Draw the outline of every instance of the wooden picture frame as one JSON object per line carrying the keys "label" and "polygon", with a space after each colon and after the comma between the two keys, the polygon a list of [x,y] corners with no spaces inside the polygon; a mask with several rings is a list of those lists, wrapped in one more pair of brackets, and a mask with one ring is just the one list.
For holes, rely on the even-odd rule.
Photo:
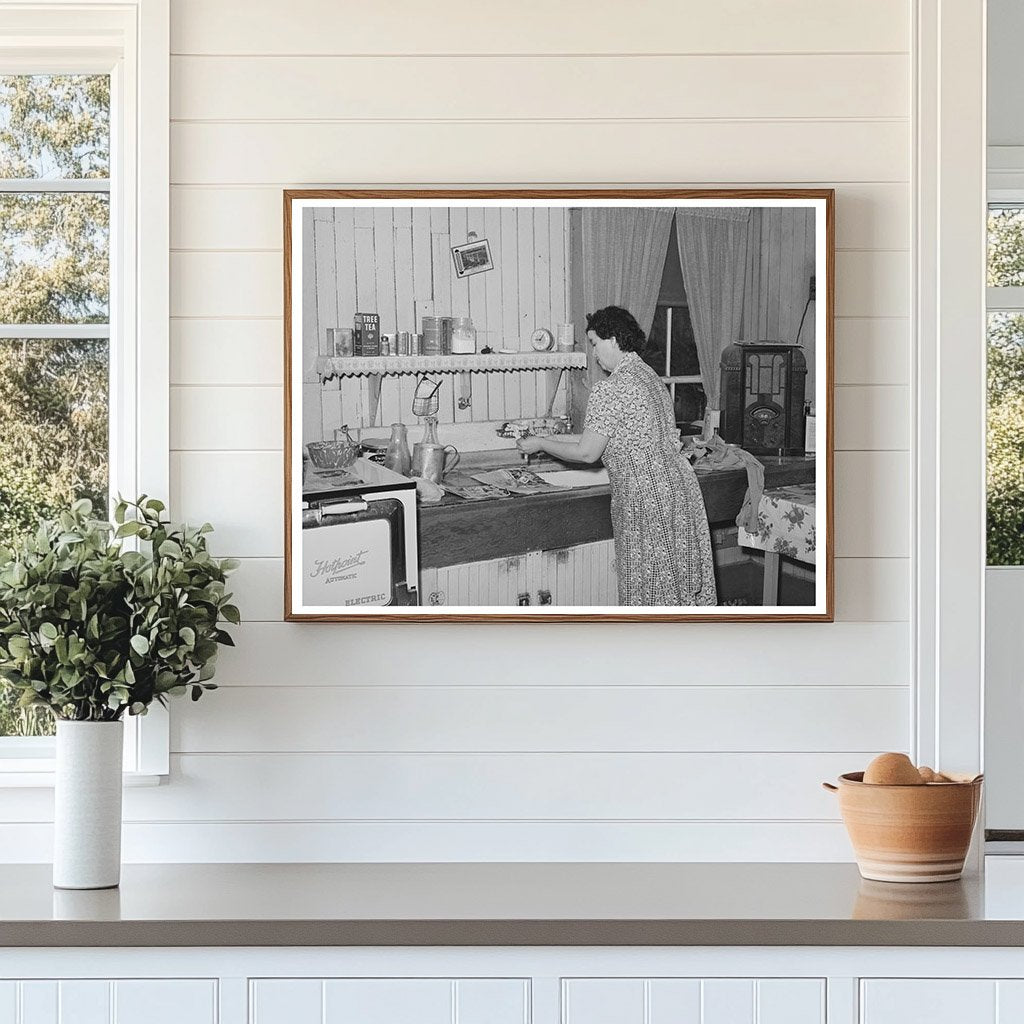
{"label": "wooden picture frame", "polygon": [[[834,621],[833,451],[835,207],[832,189],[489,189],[435,190],[316,189],[284,191],[285,450],[285,618],[290,621],[377,622]],[[342,423],[364,453],[382,449],[391,422],[411,421],[407,406],[420,371],[441,375],[439,441],[460,449],[463,472],[493,462],[516,478],[514,441],[493,441],[525,421],[538,434],[560,419],[579,432],[594,384],[605,377],[587,337],[587,305],[620,305],[597,255],[641,222],[658,244],[642,245],[631,235],[632,264],[642,283],[630,285],[649,307],[654,272],[663,274],[644,356],[625,365],[652,365],[671,393],[668,410],[688,430],[687,405],[715,391],[714,354],[721,413],[706,409],[703,424],[734,432],[765,468],[768,499],[742,521],[756,532],[740,535],[733,521],[747,488],[740,447],[683,439],[702,456],[698,477],[715,550],[716,600],[736,591],[751,601],[760,564],[767,595],[780,562],[785,566],[773,592],[788,604],[620,605],[615,587],[610,487],[588,475],[581,486],[475,502],[446,494],[439,505],[418,502],[406,476],[366,470],[373,479],[346,489],[347,472],[311,465],[308,444],[347,459]],[[477,333],[477,356],[413,353],[425,317],[469,317]],[[350,327],[354,313],[381,313],[380,336],[388,353],[362,360],[326,351],[326,329]],[[700,374],[674,372],[699,339],[720,338],[706,313],[729,279],[739,344],[697,353]],[[456,279],[451,252],[472,233],[490,242],[496,271]],[[799,455],[804,422],[797,383],[806,370],[816,440],[812,456]],[[804,548],[794,559],[735,543],[792,546],[776,534],[799,520]],[[530,335],[543,326],[574,347],[532,353]],[[313,581],[358,589],[343,604],[321,603]],[[665,259],[657,253],[667,210],[672,222]],[[691,283],[671,282],[673,243],[678,267]],[[700,249],[700,238],[725,238],[740,239]],[[683,305],[673,305],[672,287],[688,291]],[[386,548],[390,556],[386,573],[375,559]],[[774,455],[757,446],[786,440]],[[656,343],[664,346],[664,374],[657,362]],[[315,542],[322,557],[304,562]],[[733,468],[707,467],[718,456]],[[368,508],[356,512],[353,495]]]}

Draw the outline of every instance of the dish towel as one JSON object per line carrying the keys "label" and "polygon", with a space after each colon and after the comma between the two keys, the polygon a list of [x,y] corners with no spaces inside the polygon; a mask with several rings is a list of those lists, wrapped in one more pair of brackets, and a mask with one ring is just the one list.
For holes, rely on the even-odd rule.
{"label": "dish towel", "polygon": [[708,439],[693,439],[694,451],[693,465],[695,470],[706,467],[710,469],[745,469],[748,484],[741,509],[736,518],[737,525],[752,533],[757,533],[759,505],[764,488],[764,466],[753,454],[735,445],[726,443],[718,434]]}

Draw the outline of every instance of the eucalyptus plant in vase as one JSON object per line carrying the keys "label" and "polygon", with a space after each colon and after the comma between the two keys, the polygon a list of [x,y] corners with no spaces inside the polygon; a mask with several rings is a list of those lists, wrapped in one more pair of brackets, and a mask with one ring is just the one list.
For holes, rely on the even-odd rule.
{"label": "eucalyptus plant in vase", "polygon": [[165,706],[169,696],[189,694],[194,701],[210,688],[219,645],[234,645],[222,622],[239,623],[239,613],[226,590],[226,575],[239,565],[235,560],[214,558],[207,549],[208,523],[196,528],[168,523],[161,501],[144,496],[135,501],[118,501],[113,524],[94,519],[90,502],[81,500],[9,549],[0,549],[0,677],[21,692],[22,707],[46,706],[56,718],[57,768],[55,803],[54,885],[61,888],[107,888],[119,884],[120,866],[123,716],[145,714],[154,700]]}

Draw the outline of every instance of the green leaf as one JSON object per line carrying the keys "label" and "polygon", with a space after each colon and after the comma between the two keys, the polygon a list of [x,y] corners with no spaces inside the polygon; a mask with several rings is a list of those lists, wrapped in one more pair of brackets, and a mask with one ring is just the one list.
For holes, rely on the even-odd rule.
{"label": "green leaf", "polygon": [[136,634],[131,637],[130,644],[134,651],[142,657],[149,653],[150,647],[149,640],[144,636],[140,634]]}
{"label": "green leaf", "polygon": [[43,622],[39,628],[40,635],[50,642],[55,641],[60,633],[57,628],[52,622]]}
{"label": "green leaf", "polygon": [[221,607],[220,611],[224,618],[231,623],[236,625],[240,625],[240,610],[234,605],[228,604]]}
{"label": "green leaf", "polygon": [[161,556],[167,557],[180,558],[184,555],[181,546],[175,541],[169,539],[162,542],[159,547],[158,552]]}

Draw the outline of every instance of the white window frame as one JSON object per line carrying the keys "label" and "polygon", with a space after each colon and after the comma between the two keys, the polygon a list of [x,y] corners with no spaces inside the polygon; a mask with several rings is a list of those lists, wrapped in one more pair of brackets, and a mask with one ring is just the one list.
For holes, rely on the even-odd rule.
{"label": "white window frame", "polygon": [[[89,73],[111,75],[110,384],[110,489],[113,494],[157,496],[168,502],[169,490],[169,0],[124,0],[110,4],[88,0],[0,0],[0,74]],[[146,716],[126,717],[124,770],[128,779],[140,782],[152,781],[169,772],[169,723],[167,712],[156,704]],[[52,786],[55,757],[52,738],[0,738],[0,785]],[[65,337],[80,333],[63,328]]]}

